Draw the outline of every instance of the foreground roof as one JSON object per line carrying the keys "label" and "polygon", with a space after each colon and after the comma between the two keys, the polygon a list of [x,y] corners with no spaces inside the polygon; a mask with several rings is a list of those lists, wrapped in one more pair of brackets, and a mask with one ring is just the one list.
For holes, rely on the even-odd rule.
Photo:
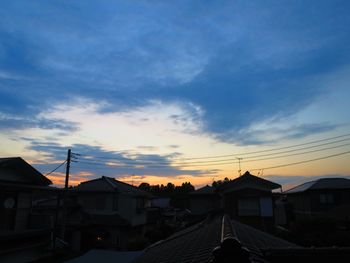
{"label": "foreground roof", "polygon": [[285,191],[286,194],[290,194],[304,192],[310,190],[332,189],[350,189],[350,179],[342,178],[323,178],[317,180],[304,183],[291,189],[287,191]]}
{"label": "foreground roof", "polygon": [[32,166],[20,157],[11,157],[9,158],[0,158],[0,181],[3,182],[21,184],[28,185],[47,186],[53,183],[52,182]]}
{"label": "foreground roof", "polygon": [[[264,256],[262,250],[268,248],[299,248],[296,245],[253,228],[235,221],[230,220],[228,216],[219,216],[205,220],[200,223],[185,229],[173,235],[167,239],[153,245],[146,249],[144,253],[132,263],[141,263],[160,262],[164,263],[177,262],[221,262],[215,260],[214,254],[218,251],[218,247],[228,240],[232,239],[239,240],[243,246],[248,249],[248,253],[250,258],[260,262],[267,262],[262,260]],[[241,253],[238,249],[236,253]],[[237,258],[238,255],[233,255]]]}
{"label": "foreground roof", "polygon": [[249,188],[257,189],[265,191],[270,191],[276,189],[281,188],[281,185],[251,174],[247,171],[241,176],[233,180],[223,184],[219,187],[219,191],[221,191],[225,193],[239,190]]}

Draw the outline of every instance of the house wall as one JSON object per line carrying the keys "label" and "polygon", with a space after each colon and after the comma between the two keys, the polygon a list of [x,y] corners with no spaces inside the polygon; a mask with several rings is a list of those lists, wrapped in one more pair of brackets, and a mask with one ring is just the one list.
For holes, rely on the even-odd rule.
{"label": "house wall", "polygon": [[32,195],[29,193],[23,192],[18,194],[17,199],[17,203],[15,221],[15,231],[23,231],[27,229],[28,229],[30,213],[31,211],[31,207]]}
{"label": "house wall", "polygon": [[266,230],[272,228],[274,221],[274,212],[273,214],[274,207],[272,193],[267,191],[263,191],[252,189],[241,189],[243,190],[236,191],[229,193],[224,194],[223,201],[224,211],[232,218],[261,229],[265,229]]}
{"label": "house wall", "polygon": [[215,195],[191,195],[190,198],[190,210],[193,215],[203,215],[209,213],[209,212],[220,208],[220,200],[219,196]]}
{"label": "house wall", "polygon": [[345,220],[350,220],[350,191],[345,189],[328,189],[323,190],[316,190],[299,193],[291,194],[287,196],[288,203],[291,204],[293,216],[292,220],[299,221],[304,219],[308,219],[318,217],[326,217]]}
{"label": "house wall", "polygon": [[[145,207],[148,200],[144,198],[131,196],[129,195],[121,195],[119,199],[119,214],[130,222],[132,226],[146,224],[147,220]],[[144,205],[141,204],[144,202]]]}
{"label": "house wall", "polygon": [[[148,199],[144,198],[138,197],[132,194],[119,193],[113,189],[109,183],[104,180],[93,180],[79,185],[78,198],[78,202],[87,212],[94,213],[105,213],[118,212],[119,215],[130,222],[133,226],[147,223],[146,222],[146,213],[142,206],[148,205]],[[110,192],[105,191],[109,190]]]}
{"label": "house wall", "polygon": [[78,203],[82,206],[83,209],[90,213],[108,213],[117,212],[120,216],[129,221],[132,226],[140,225],[146,223],[146,212],[144,206],[148,206],[148,199],[133,196],[133,195],[111,193],[107,192],[100,192],[96,193],[92,192],[85,192],[83,193],[79,193],[78,199]]}
{"label": "house wall", "polygon": [[87,212],[93,213],[100,212],[107,212],[118,211],[118,207],[114,205],[114,203],[118,198],[118,196],[113,193],[105,192],[85,192],[83,193],[79,193],[78,200],[79,205],[84,208]]}
{"label": "house wall", "polygon": [[144,240],[144,231],[142,226],[138,227],[116,226],[106,226],[101,225],[86,229],[83,229],[80,234],[82,235],[76,241],[81,240],[81,242],[76,242],[76,246],[78,249],[78,245],[83,250],[88,250],[92,248],[104,248],[121,250],[125,250],[129,249],[131,245],[139,240]]}
{"label": "house wall", "polygon": [[94,247],[106,248],[121,249],[126,249],[128,241],[128,236],[127,232],[122,227],[110,226],[99,226],[82,231],[80,239],[75,243],[80,244],[77,242],[81,240],[80,245],[82,250],[90,249]]}
{"label": "house wall", "polygon": [[297,221],[307,219],[311,217],[311,197],[309,193],[303,193],[301,194],[294,194],[288,195],[287,199],[289,204],[291,204],[290,208],[292,213],[292,216],[291,221]]}
{"label": "house wall", "polygon": [[[17,202],[17,192],[9,191],[5,191],[4,189],[0,189],[0,232],[3,231],[13,231],[15,227],[16,210]],[[10,206],[13,201],[15,203],[13,207],[7,207],[6,208],[5,202],[9,203],[11,203],[6,206]]]}

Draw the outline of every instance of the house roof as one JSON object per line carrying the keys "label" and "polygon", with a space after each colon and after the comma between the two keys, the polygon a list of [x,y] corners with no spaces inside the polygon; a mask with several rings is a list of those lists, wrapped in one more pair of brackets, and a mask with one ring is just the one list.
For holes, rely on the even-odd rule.
{"label": "house roof", "polygon": [[102,176],[103,177],[83,182],[78,185],[79,186],[74,187],[74,190],[90,192],[115,192],[140,196],[144,196],[151,197],[151,194],[148,193],[136,187],[126,183],[122,182],[110,177]]}
{"label": "house roof", "polygon": [[[14,183],[18,183],[28,185],[47,186],[53,183],[52,182],[32,166],[20,157],[12,157],[8,158],[0,158],[0,181],[5,182]],[[14,172],[9,174],[9,171]]]}
{"label": "house roof", "polygon": [[203,195],[212,194],[216,193],[213,191],[215,190],[214,187],[212,187],[208,185],[205,186],[194,191],[189,194],[194,195]]}
{"label": "house roof", "polygon": [[350,179],[342,178],[322,178],[317,180],[304,183],[284,192],[284,193],[289,194],[298,193],[307,191],[311,190],[332,189],[350,189]]}
{"label": "house roof", "polygon": [[248,248],[250,257],[262,260],[262,253],[259,249],[270,248],[288,248],[292,247],[297,248],[296,245],[275,237],[263,232],[235,221],[230,220],[228,216],[209,218],[202,222],[185,229],[171,236],[167,239],[157,243],[147,248],[143,254],[136,259],[133,263],[139,263],[160,262],[164,263],[177,262],[212,262],[214,256],[213,252],[219,246],[223,247],[225,240],[231,239],[235,239],[240,241],[242,245]]}
{"label": "house roof", "polygon": [[222,193],[226,193],[243,189],[250,188],[266,191],[270,191],[281,187],[282,186],[278,184],[262,178],[260,177],[255,176],[251,174],[247,171],[241,176],[233,180],[223,184],[219,186],[218,190],[224,192]]}

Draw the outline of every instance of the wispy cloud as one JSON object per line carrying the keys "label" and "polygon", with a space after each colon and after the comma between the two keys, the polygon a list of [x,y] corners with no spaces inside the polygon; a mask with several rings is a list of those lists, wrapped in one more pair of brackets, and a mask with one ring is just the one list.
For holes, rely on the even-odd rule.
{"label": "wispy cloud", "polygon": [[[164,177],[168,178],[182,176],[210,176],[219,172],[220,170],[214,169],[210,170],[206,169],[184,169],[178,166],[172,165],[172,159],[173,155],[143,154],[132,152],[120,152],[104,150],[99,146],[84,145],[80,144],[75,144],[68,146],[64,146],[54,143],[31,141],[29,149],[37,152],[46,159],[42,162],[32,163],[35,167],[44,173],[48,173],[60,164],[57,160],[65,161],[67,148],[71,148],[73,153],[75,154],[72,160],[73,162],[71,166],[73,177],[77,176],[76,180],[82,180],[88,178],[95,178],[101,175],[116,177],[123,177],[132,175],[143,176]],[[58,173],[50,176],[55,180],[57,175],[60,179],[62,175]]]}
{"label": "wispy cloud", "polygon": [[336,124],[326,123],[306,123],[298,125],[293,125],[286,127],[282,127],[274,126],[275,122],[270,122],[263,128],[250,128],[237,130],[233,130],[221,134],[216,136],[220,140],[231,143],[234,143],[238,145],[262,145],[267,144],[271,145],[276,144],[284,140],[291,140],[295,139],[306,138],[309,136],[313,136],[316,134],[320,134],[338,129],[340,125]]}

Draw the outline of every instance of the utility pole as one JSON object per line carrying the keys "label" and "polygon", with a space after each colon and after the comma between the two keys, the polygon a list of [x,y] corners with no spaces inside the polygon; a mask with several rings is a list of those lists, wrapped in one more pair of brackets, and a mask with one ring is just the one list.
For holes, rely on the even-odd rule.
{"label": "utility pole", "polygon": [[67,155],[66,170],[65,185],[65,189],[66,193],[68,191],[69,177],[70,168],[71,158],[71,149],[68,149]]}
{"label": "utility pole", "polygon": [[236,157],[236,159],[238,159],[239,169],[238,172],[240,177],[241,175],[241,161],[243,158]]}
{"label": "utility pole", "polygon": [[66,165],[66,169],[65,186],[63,202],[63,217],[62,234],[62,238],[64,241],[65,237],[66,223],[68,208],[67,204],[68,194],[69,178],[71,159],[71,149],[68,149],[67,156]]}

